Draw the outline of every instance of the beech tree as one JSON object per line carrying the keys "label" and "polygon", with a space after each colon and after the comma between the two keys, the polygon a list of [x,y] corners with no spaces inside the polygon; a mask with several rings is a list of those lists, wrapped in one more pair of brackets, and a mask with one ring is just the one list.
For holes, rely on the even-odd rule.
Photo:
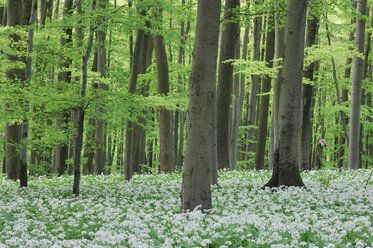
{"label": "beech tree", "polygon": [[237,42],[239,42],[239,24],[237,19],[236,21],[236,16],[239,6],[239,0],[226,0],[225,3],[224,22],[223,26],[220,50],[218,81],[217,97],[216,120],[217,142],[217,153],[218,169],[229,168],[229,134],[230,110],[231,98],[233,83],[233,66],[232,62],[227,62],[227,60],[235,59],[235,47]]}
{"label": "beech tree", "polygon": [[[359,167],[360,139],[360,110],[362,89],[363,69],[363,60],[360,56],[355,56],[354,59],[352,84],[351,101],[350,124],[349,141],[348,169],[356,169]],[[357,3],[358,13],[361,14],[357,18],[355,45],[357,52],[362,53],[364,52],[365,36],[365,22],[364,15],[366,14],[367,6],[367,0],[358,0]]]}
{"label": "beech tree", "polygon": [[190,79],[189,92],[189,101],[187,123],[187,132],[186,149],[181,197],[182,211],[192,210],[197,206],[201,206],[202,210],[210,209],[212,205],[211,199],[210,178],[210,167],[213,160],[211,151],[213,144],[211,136],[216,134],[213,131],[213,120],[211,120],[211,110],[214,109],[216,89],[216,71],[220,16],[221,4],[221,0],[199,0],[197,10],[196,34],[194,45],[194,57]]}
{"label": "beech tree", "polygon": [[[15,180],[19,179],[20,161],[20,155],[21,133],[22,127],[21,123],[15,122],[13,123],[6,123],[5,128],[5,158],[6,170],[8,178]],[[14,27],[23,25],[23,11],[22,0],[7,0],[7,26]],[[16,85],[21,86],[21,82],[25,80],[25,71],[20,68],[13,68],[6,71],[5,75],[9,83]],[[9,44],[10,48],[14,49],[13,54],[8,55],[6,59],[12,62],[21,61],[21,57],[17,56],[15,50],[18,48],[15,44],[21,40],[20,35],[14,32],[8,35]],[[8,111],[10,111],[9,108],[10,103],[8,103]]]}
{"label": "beech tree", "polygon": [[299,170],[298,149],[298,136],[300,125],[300,104],[303,66],[305,29],[307,6],[307,0],[289,0],[287,4],[287,9],[285,33],[285,55],[282,72],[283,79],[280,90],[278,127],[279,129],[277,145],[275,148],[273,162],[273,173],[271,178],[268,183],[263,187],[277,187],[282,185],[287,186],[304,186]]}

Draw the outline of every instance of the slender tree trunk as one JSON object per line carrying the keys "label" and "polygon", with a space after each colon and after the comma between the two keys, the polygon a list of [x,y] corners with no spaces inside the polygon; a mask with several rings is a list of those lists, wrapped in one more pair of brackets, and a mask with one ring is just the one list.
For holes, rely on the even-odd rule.
{"label": "slender tree trunk", "polygon": [[[247,123],[249,127],[247,136],[248,140],[248,144],[246,148],[247,160],[253,157],[252,154],[255,150],[256,130],[252,127],[256,125],[257,120],[256,115],[257,117],[257,108],[258,98],[260,79],[258,75],[251,75],[251,86],[249,102],[248,108]],[[260,41],[262,25],[262,16],[258,16],[254,18],[254,31],[253,40],[254,38],[253,59],[255,61],[260,61]]]}
{"label": "slender tree trunk", "polygon": [[[348,167],[350,169],[357,169],[359,165],[359,155],[360,119],[360,115],[361,93],[362,88],[361,87],[363,75],[363,59],[358,56],[354,56],[354,66],[352,83],[351,102],[350,123],[349,144]],[[365,19],[357,17],[357,19],[355,47],[360,54],[364,52],[365,26]],[[358,12],[362,15],[366,15],[367,4],[367,0],[359,0],[357,4]]]}
{"label": "slender tree trunk", "polygon": [[[259,117],[259,122],[258,127],[259,127],[257,136],[256,155],[255,160],[256,164],[255,167],[257,170],[264,169],[265,145],[266,145],[267,135],[268,113],[270,96],[269,94],[271,87],[271,78],[272,77],[268,76],[262,80],[262,93],[260,106]],[[265,60],[267,64],[268,68],[272,68],[273,64],[275,39],[275,31],[273,30],[267,33],[267,35]],[[273,27],[273,20],[272,17],[269,21],[269,25]]]}
{"label": "slender tree trunk", "polygon": [[211,135],[214,135],[212,127],[211,112],[215,104],[216,80],[216,63],[217,59],[221,1],[219,0],[200,0],[198,3],[196,28],[196,32],[194,48],[194,58],[190,80],[187,128],[187,133],[186,154],[183,177],[181,199],[182,211],[191,210],[200,205],[202,210],[206,210],[212,207],[210,184],[210,172],[212,155],[211,151],[212,141]]}
{"label": "slender tree trunk", "polygon": [[[346,141],[349,137],[342,135],[340,137],[339,147],[340,146],[338,154],[338,167],[340,170],[343,166],[343,161],[345,152],[345,147]],[[346,79],[351,77],[351,69],[350,64],[352,63],[352,59],[351,57],[347,57],[346,62],[346,66],[344,78]],[[342,94],[341,98],[342,102],[344,102],[348,101],[348,93],[347,89],[342,88]],[[349,40],[351,43],[354,39],[354,38],[355,29],[350,32],[349,36]],[[352,9],[355,10],[356,8],[357,2],[354,0],[352,5]],[[351,24],[353,25],[357,22],[355,17],[351,19]],[[342,118],[341,122],[343,123],[343,120],[345,123],[349,122],[347,116],[344,120]],[[350,48],[351,51],[354,48]]]}
{"label": "slender tree trunk", "polygon": [[[242,58],[245,62],[247,59],[248,49],[249,39],[250,23],[250,19],[248,19],[246,25],[246,29],[245,27],[243,42],[242,51],[242,55],[241,60]],[[245,79],[246,75],[243,73],[239,76],[241,76],[240,81],[240,99],[239,101],[241,113],[242,113],[243,106],[245,97],[245,83],[246,85]],[[242,143],[241,150],[245,151],[246,147],[246,143]],[[243,120],[246,120],[246,121],[243,121],[243,125],[247,125],[247,116],[244,116]],[[247,158],[246,154],[244,152],[241,157],[241,158],[246,160]],[[237,147],[237,151],[233,152],[233,153],[238,155],[238,149]],[[247,141],[247,132],[245,136],[246,138]],[[248,101],[249,97],[247,97],[247,102],[250,102]],[[237,135],[240,135],[239,131]],[[238,156],[237,160],[240,159]],[[242,123],[242,119],[239,120],[241,120]]]}
{"label": "slender tree trunk", "polygon": [[1,8],[0,6],[0,25],[1,25],[5,26],[4,22],[3,24],[4,14],[5,10],[6,12],[6,7],[2,6]]}
{"label": "slender tree trunk", "polygon": [[[55,159],[56,167],[56,172],[57,176],[63,175],[66,169],[66,161],[68,157],[68,146],[67,141],[60,143],[56,145],[55,153],[56,161]],[[61,62],[62,71],[58,75],[58,81],[61,88],[61,84],[71,83],[71,71],[68,70],[71,64],[71,59],[62,55],[61,57],[62,64]],[[72,41],[72,28],[66,24],[64,28],[63,26],[63,31],[64,35],[60,39],[60,44],[63,48],[67,48]],[[70,113],[64,112],[57,121],[57,126],[60,131],[65,133],[70,122]],[[73,10],[73,0],[65,0],[64,2],[63,17],[63,21],[66,22],[67,17],[72,14]]]}
{"label": "slender tree trunk", "polygon": [[[27,4],[24,8],[24,25],[31,25],[28,32],[27,47],[27,52],[30,56],[26,60],[26,70],[25,75],[27,82],[26,84],[29,84],[31,80],[31,73],[32,60],[31,55],[33,50],[34,32],[33,25],[35,24],[37,13],[37,0],[32,0],[31,6]],[[29,129],[29,121],[25,118],[22,124],[22,130],[21,137],[23,145],[21,152],[20,161],[20,187],[27,187],[28,168],[27,157],[27,141]],[[29,17],[29,21],[26,20],[25,15],[26,9],[31,12],[26,17]],[[24,111],[27,113],[29,110],[29,105],[27,102]]]}
{"label": "slender tree trunk", "polygon": [[229,118],[231,98],[233,82],[233,65],[231,62],[227,63],[224,61],[234,59],[235,48],[236,44],[239,40],[239,23],[235,21],[236,15],[237,8],[239,7],[239,0],[226,0],[225,5],[224,20],[226,20],[223,25],[223,29],[221,38],[220,55],[219,62],[218,85],[217,94],[216,117],[217,147],[217,157],[218,169],[230,168],[229,163]]}
{"label": "slender tree trunk", "polygon": [[[238,152],[239,127],[241,123],[241,119],[240,96],[240,77],[239,73],[234,75],[233,84],[233,93],[235,97],[234,96],[233,109],[233,115],[230,116],[233,117],[232,123],[233,121],[232,129],[230,137],[230,153],[229,151],[230,159],[230,163],[229,161],[230,169],[232,170],[236,169],[237,158]],[[235,59],[240,59],[240,44],[239,39],[237,43],[236,41],[235,54]]]}
{"label": "slender tree trunk", "polygon": [[[106,67],[105,69],[107,63],[106,58],[106,49],[105,45],[106,41],[106,26],[105,13],[107,10],[108,0],[98,0],[97,3],[99,10],[100,8],[101,13],[98,17],[97,26],[98,24],[97,39],[98,44],[97,49],[97,69],[100,74],[101,78],[106,78]],[[104,128],[105,124],[104,120],[99,117],[96,121],[96,127],[95,134],[96,140],[95,163],[95,173],[100,174],[104,173],[105,150],[104,145],[105,138],[104,137]],[[108,86],[104,83],[100,82],[98,85],[98,90],[108,90]],[[104,110],[104,106],[100,106],[98,110],[101,117]]]}
{"label": "slender tree trunk", "polygon": [[299,170],[298,159],[298,136],[300,125],[300,104],[302,80],[303,63],[304,53],[304,42],[307,4],[308,0],[289,0],[287,6],[287,11],[285,33],[286,33],[285,40],[285,57],[283,65],[283,81],[281,86],[278,125],[279,125],[278,147],[277,145],[274,156],[273,173],[271,179],[264,187],[277,187],[282,185],[287,186],[304,186]]}
{"label": "slender tree trunk", "polygon": [[[280,15],[281,11],[276,10],[275,19],[275,28],[276,26],[275,35],[275,59],[274,66],[276,69],[276,73],[273,84],[273,92],[272,115],[272,119],[270,145],[270,169],[274,169],[273,166],[275,164],[274,157],[277,145],[278,138],[279,134],[279,126],[278,124],[279,120],[278,116],[279,116],[280,91],[283,79],[282,72],[282,64],[281,60],[284,56],[285,28],[282,27],[283,23],[282,22],[282,16]],[[281,8],[285,6],[277,6],[276,4],[275,8]]]}
{"label": "slender tree trunk", "polygon": [[[136,91],[136,85],[139,72],[140,55],[142,44],[144,33],[142,30],[138,30],[137,33],[135,46],[131,70],[130,85],[128,91],[130,94],[134,94]],[[125,180],[130,180],[132,176],[133,170],[131,167],[132,155],[133,132],[133,122],[129,120],[126,123],[126,131],[125,144],[124,167],[124,176]]]}
{"label": "slender tree trunk", "polygon": [[[143,127],[136,123],[133,123],[133,128],[132,149],[132,153],[131,168],[133,169],[132,173],[138,173],[138,175],[141,171],[141,165],[140,167],[142,152],[141,153],[142,145],[142,135],[144,131]],[[140,53],[139,64],[139,74],[145,74],[147,69],[147,50],[149,47],[149,35],[144,33],[143,38],[142,45]],[[141,118],[138,118],[138,122],[142,124],[144,126],[146,125],[146,121],[143,117],[139,117]],[[142,92],[143,94],[147,95],[148,93],[148,89]],[[143,112],[144,116],[147,113]],[[145,86],[146,89],[149,86]]]}
{"label": "slender tree trunk", "polygon": [[[312,138],[312,120],[311,118],[313,109],[311,108],[313,99],[313,88],[312,84],[302,84],[302,101],[301,106],[302,110],[301,129],[301,144],[299,153],[301,160],[301,165],[300,169],[305,170],[311,170],[311,164]],[[319,20],[317,16],[313,13],[314,9],[313,5],[315,1],[312,1],[310,5],[311,5],[311,9],[309,14],[311,17],[308,21],[307,25],[306,46],[311,48],[316,42],[316,37],[318,32],[319,24]],[[311,63],[304,71],[304,77],[310,80],[313,81],[315,63]]]}
{"label": "slender tree trunk", "polygon": [[[161,106],[160,113],[159,126],[160,136],[159,134],[160,144],[160,172],[171,173],[174,168],[172,154],[172,141],[171,116],[170,111]],[[168,65],[166,51],[163,36],[157,34],[153,35],[154,45],[156,57],[157,64],[158,80],[158,92],[160,95],[167,96],[169,93],[169,84]],[[161,9],[158,9],[159,13],[157,13],[156,19],[161,18],[162,13]]]}
{"label": "slender tree trunk", "polygon": [[[80,95],[83,101],[79,108],[77,112],[78,117],[77,134],[77,139],[75,148],[74,165],[74,176],[73,189],[73,193],[76,197],[79,196],[80,188],[81,164],[80,166],[81,153],[83,142],[84,123],[84,119],[85,111],[84,113],[85,105],[85,101],[84,101],[86,93],[87,80],[88,60],[90,56],[92,50],[93,42],[93,26],[91,23],[89,30],[89,39],[87,47],[85,53],[82,58],[82,79],[81,90]],[[96,0],[93,0],[92,5],[92,12],[96,7]],[[79,0],[79,4],[81,7],[81,0]]]}

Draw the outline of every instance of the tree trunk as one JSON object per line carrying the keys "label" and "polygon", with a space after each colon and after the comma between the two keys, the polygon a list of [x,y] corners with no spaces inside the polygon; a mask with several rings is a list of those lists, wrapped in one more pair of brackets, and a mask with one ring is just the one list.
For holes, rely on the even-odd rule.
{"label": "tree trunk", "polygon": [[[344,155],[345,145],[347,137],[341,134],[340,138],[338,156],[338,167],[340,170],[343,166]],[[351,69],[350,64],[352,63],[352,59],[351,57],[347,57],[346,62],[346,67],[344,77],[345,79],[350,78],[351,74]],[[342,89],[342,95],[341,99],[343,103],[344,102],[348,101],[348,93],[347,89]],[[350,32],[349,36],[349,40],[351,43],[354,39],[354,38],[355,29]],[[356,8],[357,2],[354,0],[352,5],[352,9],[355,10]],[[357,22],[355,17],[351,19],[351,24],[353,25]],[[345,121],[345,123],[348,123],[348,119],[346,116],[345,120],[340,120],[342,121],[340,122]],[[354,48],[350,48],[351,51]]]}
{"label": "tree trunk", "polygon": [[[127,119],[126,126],[125,148],[124,163],[124,176],[125,180],[129,180],[132,178],[133,168],[131,168],[132,163],[133,139],[133,122]],[[131,71],[130,83],[128,91],[130,94],[134,94],[136,91],[137,78],[139,73],[140,55],[143,40],[144,32],[145,31],[139,30],[137,32],[135,47],[134,51],[132,64]]]}
{"label": "tree trunk", "polygon": [[[247,160],[251,159],[253,154],[252,154],[255,150],[255,144],[256,130],[252,127],[256,125],[257,108],[258,98],[260,79],[258,75],[251,75],[251,85],[250,96],[248,106],[248,112],[247,119],[248,117],[247,123],[249,127],[247,135],[248,143],[246,148]],[[253,60],[255,61],[260,61],[260,43],[262,24],[262,17],[258,16],[254,18],[254,32],[253,39],[254,37]]]}
{"label": "tree trunk", "polygon": [[218,85],[217,94],[216,117],[217,147],[217,157],[218,169],[229,168],[229,133],[230,109],[233,80],[233,66],[232,62],[226,63],[226,60],[234,59],[235,49],[236,43],[239,42],[239,24],[236,20],[236,12],[239,5],[239,0],[226,0],[225,5],[224,20],[227,21],[223,23],[223,29],[221,37],[220,55],[219,62]]}
{"label": "tree trunk", "polygon": [[[98,0],[97,3],[98,7],[101,11],[97,21],[98,28],[97,35],[97,40],[98,44],[97,49],[97,69],[100,74],[101,78],[106,78],[106,49],[105,45],[106,41],[106,34],[105,13],[107,10],[108,0]],[[104,130],[105,123],[103,119],[99,118],[96,121],[96,127],[95,134],[96,140],[95,163],[95,173],[100,174],[104,173],[105,159],[105,152],[104,143],[105,139]],[[108,90],[108,85],[101,82],[97,85],[99,90]],[[100,117],[104,111],[104,106],[100,106],[98,110]]]}
{"label": "tree trunk", "polygon": [[[31,5],[27,4],[24,6],[24,25],[30,25],[30,28],[28,32],[27,47],[27,52],[30,56],[26,58],[26,70],[25,75],[28,85],[31,80],[31,74],[32,60],[31,56],[33,51],[34,31],[33,25],[35,24],[37,12],[37,0],[32,0]],[[23,145],[21,152],[20,161],[20,188],[29,186],[27,180],[28,174],[27,151],[27,141],[29,130],[29,121],[25,118],[22,124],[22,130],[21,137]],[[24,106],[24,111],[27,113],[29,110],[29,105],[27,101],[25,108]],[[30,13],[25,16],[25,15],[28,11]],[[29,20],[26,19],[28,16]]]}
{"label": "tree trunk", "polygon": [[[272,80],[270,76],[266,76],[262,81],[262,93],[259,114],[259,118],[257,139],[255,163],[256,163],[255,168],[258,170],[264,169],[264,165],[265,149],[267,134],[268,114],[270,95],[269,95],[271,87],[271,80]],[[275,39],[275,31],[271,30],[267,35],[265,60],[268,68],[272,68],[273,64]],[[273,18],[269,18],[269,25],[273,27]]]}
{"label": "tree trunk", "polygon": [[[93,42],[93,26],[94,25],[90,24],[89,33],[89,39],[87,47],[85,53],[82,58],[82,79],[81,90],[80,95],[83,101],[79,107],[77,114],[78,118],[77,133],[77,137],[75,149],[74,164],[74,176],[73,189],[73,193],[76,197],[79,196],[80,190],[80,185],[81,167],[80,163],[81,157],[81,153],[83,142],[84,123],[85,107],[85,101],[84,101],[86,93],[87,80],[88,60],[90,56],[92,50]],[[96,7],[96,0],[93,0],[92,5],[92,12]],[[81,7],[81,0],[79,0],[79,4]]]}
{"label": "tree trunk", "polygon": [[[302,102],[301,106],[302,110],[301,129],[301,144],[300,148],[301,168],[303,170],[311,170],[311,162],[312,140],[312,123],[311,118],[313,109],[311,108],[313,99],[313,88],[312,84],[302,84]],[[316,37],[318,32],[319,24],[319,19],[312,11],[314,11],[313,4],[313,0],[310,5],[311,5],[311,11],[309,14],[311,17],[308,21],[307,25],[306,46],[311,48],[316,42]],[[304,71],[304,77],[313,82],[313,78],[315,63],[311,63]]]}
{"label": "tree trunk", "polygon": [[[141,164],[143,159],[141,158],[143,154],[142,149],[142,138],[145,131],[141,125],[146,126],[146,121],[143,117],[139,117],[138,120],[139,124],[137,123],[133,123],[133,127],[132,150],[132,156],[131,163],[132,173],[140,174],[141,170]],[[149,44],[149,38],[150,38],[149,34],[143,34],[143,40],[141,46],[140,56],[139,61],[139,74],[145,74],[147,70],[148,65],[147,64],[147,56],[148,54],[147,49],[153,49]],[[141,93],[145,96],[149,95],[148,94],[149,86],[145,85]],[[146,115],[146,113],[144,110],[143,114]],[[149,23],[147,26],[150,27]]]}
{"label": "tree trunk", "polygon": [[270,146],[270,160],[269,164],[270,169],[273,169],[275,152],[277,145],[279,131],[278,130],[279,125],[278,124],[279,103],[280,99],[280,90],[282,83],[283,79],[282,74],[282,67],[279,67],[283,64],[281,60],[284,56],[285,29],[281,26],[283,25],[282,20],[282,16],[279,14],[283,6],[279,6],[275,5],[275,9],[280,8],[280,11],[276,10],[275,17],[275,28],[276,26],[275,33],[275,58],[274,67],[277,68],[275,77],[273,83],[273,93],[272,114]]}
{"label": "tree trunk", "polygon": [[211,151],[212,141],[211,135],[214,135],[212,128],[211,112],[215,104],[216,80],[216,66],[218,46],[221,0],[199,0],[198,5],[194,50],[194,58],[190,80],[189,93],[189,99],[187,129],[186,157],[185,159],[181,197],[182,207],[182,211],[191,210],[200,205],[202,210],[206,210],[212,208],[210,184],[210,171],[212,155]]}
{"label": "tree trunk", "polygon": [[[358,56],[354,56],[354,64],[352,84],[351,101],[350,123],[349,144],[348,167],[350,169],[357,169],[359,165],[359,153],[360,122],[360,113],[361,95],[362,87],[361,87],[363,75],[363,59]],[[355,48],[360,53],[364,52],[365,26],[365,19],[357,17],[356,33]],[[358,12],[362,15],[366,15],[367,4],[367,0],[359,0],[357,4]]]}
{"label": "tree trunk", "polygon": [[[5,125],[5,157],[6,169],[7,175],[9,179],[16,180],[19,178],[20,166],[20,153],[21,137],[22,125],[18,123],[11,124],[7,123]],[[7,25],[11,27],[20,26],[23,24],[22,13],[22,0],[7,0]],[[6,78],[14,84],[18,84],[20,88],[22,83],[25,78],[25,71],[20,68],[14,69],[8,69],[5,74]],[[18,42],[22,39],[19,35],[10,33],[8,36],[8,40],[11,40],[9,45],[10,49],[17,49],[14,43]],[[23,61],[21,60],[23,59],[15,55],[7,55],[7,59],[10,61],[15,62]],[[6,105],[6,112],[8,108],[10,105]]]}
{"label": "tree trunk", "polygon": [[[57,177],[63,175],[66,169],[66,161],[68,157],[68,145],[66,140],[56,145],[55,154],[56,158],[55,163]],[[68,70],[71,64],[71,59],[61,55],[61,62],[62,60],[61,67],[62,71],[58,75],[58,80],[59,84],[71,83],[71,71]],[[63,29],[64,36],[63,34],[60,39],[60,44],[63,48],[67,47],[72,41],[72,27],[68,26],[68,28],[66,23]],[[70,113],[66,112],[59,117],[61,118],[57,120],[57,125],[58,129],[65,133],[70,122]],[[64,2],[63,17],[63,21],[66,21],[67,17],[72,14],[73,10],[73,0],[65,0]],[[62,69],[65,68],[66,70]]]}
{"label": "tree trunk", "polygon": [[304,53],[304,44],[305,28],[307,5],[307,0],[289,0],[287,6],[287,11],[285,33],[286,33],[285,40],[285,57],[283,65],[283,81],[281,86],[279,112],[278,125],[279,130],[278,145],[276,148],[274,156],[273,173],[271,179],[264,187],[277,187],[282,185],[287,186],[304,186],[299,170],[298,159],[298,136],[300,125],[300,104],[302,80],[303,63]]}
{"label": "tree trunk", "polygon": [[[160,153],[160,172],[171,173],[174,169],[172,153],[172,139],[171,116],[170,111],[162,107],[159,111],[160,115],[159,122],[159,127],[160,135],[159,133]],[[163,36],[157,34],[153,35],[154,45],[156,57],[157,64],[158,80],[158,94],[166,97],[169,93],[169,84],[168,65],[166,51]],[[158,8],[159,13],[157,13],[156,19],[161,18],[162,10]]]}
{"label": "tree trunk", "polygon": [[[230,169],[232,170],[236,169],[237,157],[238,147],[239,131],[239,127],[241,123],[241,119],[240,98],[240,76],[238,73],[234,75],[233,82],[233,96],[234,94],[233,110],[232,108],[233,115],[229,115],[232,119],[232,125],[230,139],[230,153],[229,151],[230,159],[230,163],[229,161]],[[239,39],[237,43],[236,41],[235,52],[235,59],[240,59],[240,44]]]}

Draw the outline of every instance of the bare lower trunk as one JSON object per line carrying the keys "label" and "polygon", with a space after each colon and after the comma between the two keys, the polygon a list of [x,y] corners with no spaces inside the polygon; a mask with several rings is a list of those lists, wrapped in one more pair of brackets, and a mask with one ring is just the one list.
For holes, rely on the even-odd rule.
{"label": "bare lower trunk", "polygon": [[190,80],[189,93],[189,98],[187,130],[186,156],[184,165],[183,180],[181,194],[182,211],[192,210],[197,206],[201,206],[202,211],[212,208],[210,177],[210,172],[212,156],[211,152],[213,143],[212,135],[214,135],[212,125],[213,122],[211,113],[215,104],[216,84],[216,63],[217,59],[221,1],[219,0],[199,0],[198,5],[195,42],[194,47],[194,58]]}
{"label": "bare lower trunk", "polygon": [[[217,155],[218,169],[230,168],[229,161],[229,133],[230,109],[231,97],[233,82],[233,65],[231,62],[227,63],[226,60],[234,59],[235,47],[239,39],[239,24],[237,21],[224,22],[223,27],[220,50],[219,67],[217,97],[216,114],[217,150]],[[225,5],[224,20],[231,20],[236,17],[235,10],[239,5],[239,0],[226,0]]]}
{"label": "bare lower trunk", "polygon": [[[160,172],[171,173],[174,168],[172,153],[172,139],[171,116],[170,111],[162,107],[159,111],[160,115],[159,122],[159,129],[160,133],[159,137],[160,147]],[[166,51],[163,36],[158,34],[153,36],[153,39],[156,57],[157,64],[158,86],[158,93],[165,96],[169,95],[169,84],[168,65]],[[158,9],[159,13],[157,15],[157,19],[161,18],[161,9]]]}
{"label": "bare lower trunk", "polygon": [[[301,106],[302,110],[301,129],[301,144],[300,148],[301,168],[299,169],[306,170],[311,170],[311,164],[312,138],[312,122],[311,118],[313,109],[311,108],[314,94],[313,93],[313,86],[310,84],[302,84],[302,102]],[[306,41],[306,46],[309,47],[313,46],[316,42],[316,38],[318,31],[319,24],[319,19],[313,13],[314,9],[312,7],[313,2],[311,2],[311,11],[309,15],[311,16],[310,20],[308,21]],[[308,68],[304,71],[304,77],[313,82],[313,78],[315,63],[311,63]]]}
{"label": "bare lower trunk", "polygon": [[304,48],[304,42],[305,28],[307,4],[307,0],[288,0],[285,32],[286,33],[285,44],[285,57],[283,65],[283,84],[281,85],[279,113],[279,130],[278,145],[275,150],[272,178],[264,187],[292,186],[304,186],[299,170],[298,159],[298,136],[300,125],[300,104],[303,66]]}
{"label": "bare lower trunk", "polygon": [[[361,93],[362,90],[361,87],[363,75],[363,59],[358,56],[354,56],[354,64],[352,84],[351,102],[349,142],[348,169],[357,169],[359,165],[359,154],[360,121],[360,115]],[[360,18],[358,17],[357,19],[355,47],[359,53],[364,53],[365,24],[365,19]],[[366,0],[358,1],[358,12],[362,15],[366,15],[367,2]]]}
{"label": "bare lower trunk", "polygon": [[[260,105],[258,129],[256,151],[255,163],[255,167],[257,170],[264,169],[265,148],[267,136],[268,113],[270,96],[269,94],[271,87],[271,77],[268,76],[262,80],[262,93]],[[267,64],[268,68],[272,68],[273,64],[274,52],[275,38],[275,34],[274,29],[267,34],[266,49],[266,55],[265,60]],[[273,26],[273,20],[269,19],[269,25]]]}

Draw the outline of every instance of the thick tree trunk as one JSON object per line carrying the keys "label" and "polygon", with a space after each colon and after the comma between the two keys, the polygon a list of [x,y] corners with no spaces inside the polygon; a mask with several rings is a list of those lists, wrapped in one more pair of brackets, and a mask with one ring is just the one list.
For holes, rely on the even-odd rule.
{"label": "thick tree trunk", "polygon": [[[20,153],[21,137],[22,125],[18,123],[10,124],[6,122],[5,129],[5,157],[6,169],[7,175],[9,179],[16,180],[19,178],[20,166]],[[7,25],[11,27],[19,26],[23,25],[22,13],[22,0],[7,0]],[[5,74],[7,79],[14,84],[18,84],[21,88],[21,84],[25,77],[25,71],[19,68],[15,69],[8,69]],[[19,35],[15,34],[9,34],[7,38],[11,41],[9,45],[11,49],[16,49],[14,42],[18,42],[22,39]],[[14,62],[23,60],[15,55],[7,55],[7,59]],[[6,108],[10,107],[6,104]]]}
{"label": "thick tree trunk", "polygon": [[[359,153],[360,122],[360,115],[361,93],[362,87],[361,87],[363,75],[363,59],[358,56],[354,56],[354,64],[352,84],[351,101],[350,123],[349,142],[348,169],[357,169],[359,165]],[[356,35],[355,48],[360,53],[364,52],[365,26],[365,19],[357,17]],[[359,0],[357,4],[358,12],[362,15],[366,15],[367,4],[367,0]]]}
{"label": "thick tree trunk", "polygon": [[[257,170],[264,169],[265,145],[266,145],[267,135],[268,113],[270,96],[269,94],[271,87],[271,77],[267,75],[262,81],[262,93],[260,105],[258,129],[256,151],[255,163],[256,163],[255,167]],[[268,68],[272,68],[273,64],[275,39],[275,31],[273,30],[267,34],[265,62],[266,61]],[[269,25],[273,26],[273,19],[269,19]]]}
{"label": "thick tree trunk", "polygon": [[216,80],[216,66],[218,46],[221,0],[200,0],[198,4],[196,30],[194,49],[194,58],[190,80],[189,93],[189,99],[187,129],[186,157],[185,159],[181,197],[182,211],[191,210],[200,205],[202,210],[210,209],[212,206],[210,186],[210,171],[212,155],[211,151],[212,141],[211,135],[214,135],[212,127],[211,112],[215,104]]}
{"label": "thick tree trunk", "polygon": [[279,112],[279,116],[278,120],[279,130],[278,145],[276,148],[274,157],[273,172],[271,179],[264,187],[277,187],[282,185],[287,186],[304,186],[299,170],[298,159],[298,136],[300,125],[300,104],[302,80],[303,63],[304,53],[304,44],[305,28],[307,5],[307,0],[289,0],[287,6],[286,26],[285,31],[286,35],[285,40],[285,57],[283,65],[283,81],[281,86]]}
{"label": "thick tree trunk", "polygon": [[[305,170],[311,170],[311,162],[312,140],[312,122],[311,118],[313,109],[311,108],[314,94],[313,93],[313,86],[310,84],[302,84],[302,99],[301,106],[302,110],[301,129],[301,142],[300,151],[301,165],[300,169]],[[319,21],[318,16],[314,15],[312,6],[313,2],[311,2],[311,12],[308,14],[312,17],[308,21],[307,27],[306,44],[307,47],[312,47],[316,42],[316,38],[318,31],[319,25]],[[315,63],[311,63],[304,71],[304,77],[313,82],[313,78]]]}
{"label": "thick tree trunk", "polygon": [[233,21],[237,17],[235,12],[239,6],[239,0],[226,0],[225,5],[224,20],[226,20],[223,25],[223,29],[221,38],[220,55],[219,62],[218,85],[217,94],[216,117],[217,147],[217,157],[218,169],[229,168],[229,134],[230,108],[233,80],[233,66],[232,62],[226,63],[226,60],[234,59],[235,49],[236,44],[239,40],[239,24],[237,21]]}
{"label": "thick tree trunk", "polygon": [[[171,116],[170,111],[162,107],[159,111],[160,115],[159,122],[159,127],[160,135],[159,133],[160,149],[160,172],[171,173],[174,168],[172,153],[172,139]],[[158,94],[165,96],[169,95],[169,84],[168,65],[166,51],[163,36],[157,34],[153,36],[157,65],[158,85]],[[161,13],[161,9],[158,9],[159,12],[156,19],[160,17]]]}

